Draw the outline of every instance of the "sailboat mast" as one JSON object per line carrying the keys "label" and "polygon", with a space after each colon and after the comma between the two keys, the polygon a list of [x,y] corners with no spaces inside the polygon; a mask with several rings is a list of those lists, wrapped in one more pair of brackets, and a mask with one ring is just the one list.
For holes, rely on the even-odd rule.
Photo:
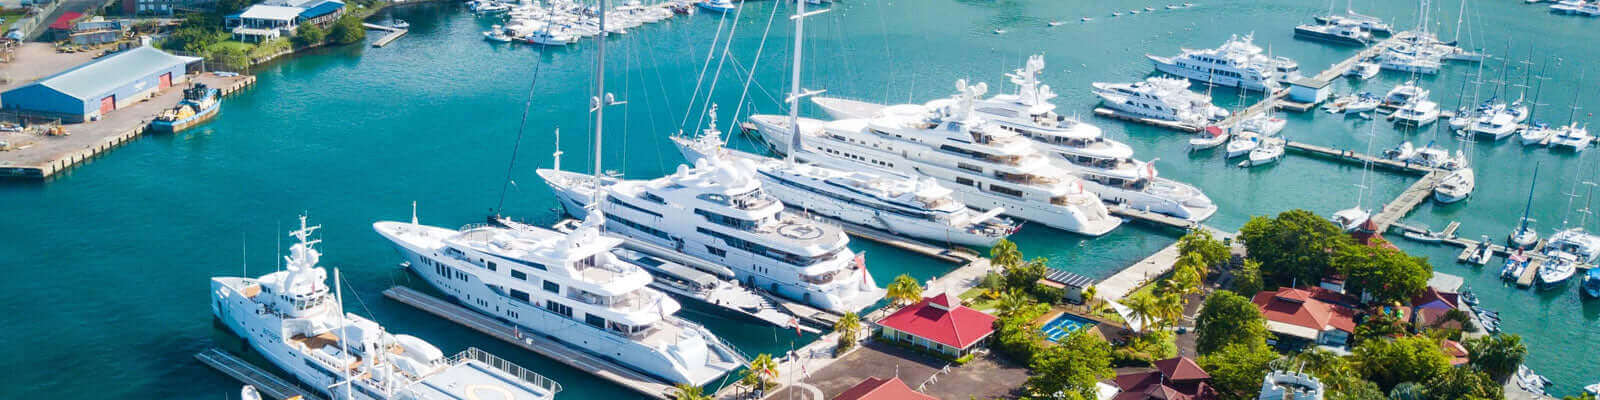
{"label": "sailboat mast", "polygon": [[1526,232],[1530,213],[1531,211],[1531,203],[1538,176],[1539,169],[1542,165],[1542,161],[1536,164],[1536,165],[1525,205],[1524,212],[1519,224],[1518,233]]}
{"label": "sailboat mast", "polygon": [[1466,6],[1466,0],[1461,0],[1460,8],[1458,11],[1458,19],[1454,35],[1452,42],[1455,42],[1455,46],[1459,46],[1459,38],[1464,18]]}
{"label": "sailboat mast", "polygon": [[[336,298],[335,302],[338,308],[338,317],[340,325],[340,330],[339,337],[341,357],[348,354],[348,345],[349,337],[347,333],[348,324],[345,320],[345,314],[343,309],[342,296],[342,287],[339,269],[335,268],[334,273],[335,292]],[[344,399],[353,399],[351,391],[351,385],[353,385],[350,374],[350,368],[341,368],[345,376],[345,388]]]}
{"label": "sailboat mast", "polygon": [[1578,85],[1575,86],[1575,93],[1572,105],[1570,106],[1568,126],[1574,126],[1575,122],[1575,112],[1579,109],[1578,100],[1580,99],[1582,83],[1587,70],[1580,72],[1580,76],[1578,81]]}
{"label": "sailboat mast", "polygon": [[[608,35],[605,24],[606,0],[597,0],[597,8],[599,32],[596,38],[597,45],[595,94],[591,101],[595,116],[594,149],[594,194],[591,199],[593,204],[598,205],[601,197],[601,179],[603,174],[602,153],[604,110],[609,100],[605,92],[605,58],[606,42]],[[599,208],[595,207],[597,213]]]}
{"label": "sailboat mast", "polygon": [[792,129],[791,138],[785,160],[792,165],[797,152],[801,151],[801,131],[798,125],[798,111],[801,94],[801,67],[803,48],[803,34],[806,0],[795,0],[796,5],[795,22],[794,47],[792,58],[791,93],[789,97],[789,121]]}

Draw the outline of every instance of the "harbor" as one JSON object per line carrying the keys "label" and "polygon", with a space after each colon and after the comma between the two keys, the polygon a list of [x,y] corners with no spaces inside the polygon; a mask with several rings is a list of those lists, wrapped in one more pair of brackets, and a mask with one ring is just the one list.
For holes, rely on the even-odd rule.
{"label": "harbor", "polygon": [[[0,228],[20,250],[15,263],[49,268],[22,268],[4,291],[27,319],[10,321],[18,337],[9,350],[18,364],[41,366],[10,373],[0,397],[200,397],[237,392],[240,382],[255,385],[266,398],[292,395],[254,358],[203,356],[242,340],[205,313],[206,277],[263,274],[274,269],[276,239],[290,216],[306,211],[326,224],[327,265],[343,268],[348,310],[429,341],[448,353],[479,345],[566,385],[559,398],[669,398],[674,390],[665,381],[517,328],[422,288],[417,272],[395,270],[395,249],[371,230],[373,221],[404,219],[411,202],[420,202],[421,220],[447,227],[481,221],[485,209],[523,216],[541,227],[560,223],[559,204],[532,171],[551,164],[535,154],[564,143],[573,170],[588,171],[594,114],[588,114],[596,40],[585,40],[557,49],[491,43],[482,34],[501,22],[450,2],[390,6],[367,23],[403,18],[411,27],[372,35],[366,43],[300,53],[212,87],[237,85],[217,119],[178,135],[134,135],[46,174],[0,188],[0,200],[16,206],[15,218]],[[1190,229],[1235,232],[1252,218],[1302,208],[1323,216],[1357,204],[1359,181],[1373,217],[1396,247],[1427,260],[1439,275],[1459,275],[1487,307],[1504,311],[1501,330],[1521,335],[1528,348],[1527,364],[1552,380],[1551,395],[1574,394],[1597,379],[1580,349],[1595,339],[1596,302],[1579,298],[1571,283],[1562,291],[1529,291],[1499,279],[1499,261],[1480,266],[1456,262],[1480,247],[1504,257],[1503,238],[1524,206],[1534,162],[1561,173],[1539,176],[1531,219],[1544,236],[1579,223],[1586,190],[1573,180],[1594,155],[1536,151],[1508,142],[1469,144],[1479,186],[1469,199],[1447,205],[1430,199],[1445,175],[1434,168],[1368,154],[1367,124],[1378,124],[1376,148],[1429,141],[1429,130],[1392,129],[1385,122],[1318,113],[1284,113],[1287,158],[1269,167],[1235,168],[1212,154],[1191,154],[1177,131],[1204,131],[1204,126],[1160,126],[1102,118],[1085,119],[1160,169],[1160,176],[1200,188],[1219,208],[1200,222],[1110,201],[1105,209],[1124,223],[1103,235],[1083,236],[1029,221],[1009,238],[1030,258],[1039,257],[1052,269],[1087,276],[1105,300],[1120,300],[1170,272],[1179,257],[1175,237]],[[1059,93],[1057,115],[1098,113],[1090,82],[1138,80],[1152,71],[1143,54],[1171,55],[1183,48],[1210,48],[1231,35],[1255,31],[1258,45],[1316,71],[1333,91],[1384,90],[1414,77],[1389,71],[1363,82],[1332,72],[1376,51],[1291,40],[1289,28],[1325,6],[1282,3],[1241,24],[1196,23],[1240,14],[1240,5],[1207,4],[1126,14],[1144,4],[1019,4],[1009,11],[992,4],[938,1],[920,6],[835,1],[833,11],[806,21],[823,39],[807,49],[803,88],[893,104],[948,98],[955,78],[985,81],[995,94],[1012,92],[1002,75],[1040,52],[1052,63],[1042,78]],[[602,167],[630,180],[669,176],[683,161],[665,136],[705,128],[694,120],[710,104],[720,104],[722,126],[745,123],[749,114],[786,112],[788,37],[758,43],[770,14],[773,33],[787,29],[787,4],[748,1],[742,13],[682,15],[607,38],[612,63]],[[1027,366],[998,367],[994,381],[975,380],[975,368],[872,347],[829,358],[835,314],[773,295],[786,314],[805,324],[800,335],[771,316],[723,315],[690,304],[676,317],[695,321],[748,355],[773,354],[783,377],[768,398],[829,398],[866,376],[900,376],[911,389],[946,398],[1025,378]],[[903,273],[926,285],[923,293],[967,293],[995,270],[986,250],[932,242],[818,216],[846,233],[880,288]],[[1477,5],[1482,27],[1561,37],[1580,34],[1530,6]],[[1239,103],[1232,88],[1211,88],[1216,105],[1233,110],[1229,123],[1293,106],[1283,92]],[[1470,64],[1453,64],[1423,81],[1437,99],[1452,99]],[[1536,118],[1565,121],[1571,87],[1547,88]],[[58,373],[68,358],[126,384],[107,393],[90,393],[97,379]],[[1415,4],[1356,4],[1401,26],[1414,17]],[[140,113],[130,106],[97,122],[147,119],[176,99]],[[706,389],[728,398],[740,396],[737,371]],[[1558,41],[1537,50],[1583,59],[1581,46]],[[1427,226],[1445,227],[1437,244],[1402,239],[1404,232],[1435,232]],[[665,258],[681,253],[631,240],[625,247]],[[875,305],[861,314],[869,326],[895,309]],[[40,301],[80,310],[68,317],[30,305]],[[1577,81],[1578,69],[1554,71],[1550,85]],[[711,269],[724,266],[688,256],[671,261]],[[57,294],[79,292],[91,276],[98,289],[77,299]],[[121,327],[125,330],[84,329],[83,321]],[[800,116],[822,118],[820,109],[807,105]],[[729,146],[756,152],[758,143],[733,143]],[[1528,397],[1508,383],[1507,398]],[[1078,43],[1084,37],[1110,37],[1103,43]],[[1536,267],[1517,277],[1533,284]],[[517,121],[528,103],[526,130]],[[907,73],[906,63],[930,67]]]}

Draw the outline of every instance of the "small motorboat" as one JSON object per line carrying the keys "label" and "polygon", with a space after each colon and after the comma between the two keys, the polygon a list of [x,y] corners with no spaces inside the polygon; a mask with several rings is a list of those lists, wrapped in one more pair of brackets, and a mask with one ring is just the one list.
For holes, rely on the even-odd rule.
{"label": "small motorboat", "polygon": [[1177,9],[1182,8],[1180,5],[1172,4],[1170,4],[1165,7],[1169,10],[1173,10]]}
{"label": "small motorboat", "polygon": [[506,34],[500,29],[496,29],[494,30],[482,32],[486,40],[491,42],[506,43],[513,41],[512,37]]}
{"label": "small motorboat", "polygon": [[1501,277],[1503,280],[1514,281],[1520,277],[1528,265],[1530,261],[1528,257],[1520,252],[1509,255],[1502,269]]}
{"label": "small motorboat", "polygon": [[1380,104],[1382,100],[1374,94],[1367,92],[1363,92],[1356,95],[1356,98],[1344,105],[1342,109],[1343,113],[1354,113],[1358,114],[1370,111],[1376,110]]}
{"label": "small motorboat", "polygon": [[244,385],[241,389],[241,400],[261,400],[262,398],[258,392],[256,388],[251,385]]}
{"label": "small motorboat", "polygon": [[1260,143],[1260,137],[1256,133],[1246,131],[1235,133],[1227,144],[1225,157],[1230,159],[1248,155],[1252,151],[1258,147]]}
{"label": "small motorboat", "polygon": [[1194,3],[1190,2],[1184,2],[1186,3],[1182,3],[1182,4],[1185,8],[1192,7],[1195,5]]}
{"label": "small motorboat", "polygon": [[1444,204],[1450,204],[1458,202],[1467,198],[1475,190],[1475,175],[1472,168],[1461,168],[1450,172],[1449,175],[1445,176],[1434,189],[1433,197],[1435,201]]}
{"label": "small motorboat", "polygon": [[1524,128],[1519,133],[1519,140],[1521,144],[1528,146],[1540,146],[1548,144],[1548,139],[1555,133],[1556,129],[1551,128],[1547,123],[1537,121]]}
{"label": "small motorboat", "polygon": [[1155,11],[1155,8],[1151,7],[1144,7],[1144,11],[1149,12]]}
{"label": "small motorboat", "polygon": [[[1065,22],[1061,21],[1051,21],[1047,23],[1047,26],[1053,27],[1062,25]],[[1084,20],[1087,21],[1087,19]]]}
{"label": "small motorboat", "polygon": [[1477,306],[1479,302],[1478,299],[1473,291],[1469,289],[1461,291],[1460,296],[1461,300],[1466,304],[1470,306]]}
{"label": "small motorboat", "polygon": [[1600,397],[1600,383],[1596,383],[1584,387],[1584,392],[1592,396]]}
{"label": "small motorboat", "polygon": [[1094,18],[1085,16],[1086,17],[1082,17],[1079,19],[1083,22],[1089,22],[1094,20],[1092,19]]}
{"label": "small motorboat", "polygon": [[1110,15],[1113,17],[1121,16],[1123,14],[1120,12],[1114,12]]}
{"label": "small motorboat", "polygon": [[1200,133],[1198,137],[1189,139],[1189,152],[1213,149],[1226,143],[1229,137],[1222,129],[1215,126],[1208,126],[1205,130]]}
{"label": "small motorboat", "polygon": [[1540,265],[1537,278],[1537,288],[1541,290],[1547,290],[1561,287],[1575,275],[1577,262],[1575,256],[1568,253],[1556,251],[1548,254],[1545,262]]}
{"label": "small motorboat", "polygon": [[391,27],[398,29],[408,29],[410,26],[408,22],[404,20],[399,19],[395,19],[390,23]]}
{"label": "small motorboat", "polygon": [[1008,31],[1004,29],[996,29],[992,32],[995,34],[999,35],[1007,33]]}
{"label": "small motorboat", "polygon": [[696,3],[696,6],[711,12],[720,13],[725,13],[735,10],[736,8],[730,0],[705,0]]}
{"label": "small motorboat", "polygon": [[1366,80],[1375,77],[1381,70],[1381,66],[1376,63],[1368,61],[1364,61],[1354,64],[1350,69],[1345,72],[1344,76],[1357,78],[1361,80]]}
{"label": "small motorboat", "polygon": [[1420,231],[1407,230],[1403,235],[1405,238],[1416,241],[1426,243],[1438,243],[1448,238],[1442,231],[1437,232],[1428,230],[1425,228]]}
{"label": "small motorboat", "polygon": [[1140,13],[1142,11],[1138,10],[1130,10],[1129,13],[1133,15],[1136,15]]}
{"label": "small motorboat", "polygon": [[1490,245],[1489,236],[1484,235],[1473,255],[1469,255],[1468,262],[1479,265],[1486,265],[1490,260],[1491,262],[1494,253]]}
{"label": "small motorboat", "polygon": [[1246,168],[1272,164],[1282,159],[1285,148],[1283,139],[1263,139],[1257,147],[1248,153],[1248,159],[1239,163],[1239,166]]}

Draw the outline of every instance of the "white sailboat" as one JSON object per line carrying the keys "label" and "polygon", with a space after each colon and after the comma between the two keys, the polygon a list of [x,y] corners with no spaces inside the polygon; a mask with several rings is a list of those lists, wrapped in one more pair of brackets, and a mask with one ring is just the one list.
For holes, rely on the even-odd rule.
{"label": "white sailboat", "polygon": [[[1363,163],[1363,171],[1360,182],[1356,186],[1358,190],[1357,203],[1354,207],[1337,211],[1331,215],[1330,221],[1339,226],[1346,232],[1354,231],[1368,220],[1371,215],[1371,211],[1363,207],[1364,197],[1368,187],[1367,177],[1370,172],[1371,167],[1370,163]],[[1376,134],[1374,125],[1369,126],[1367,155],[1371,155]]]}

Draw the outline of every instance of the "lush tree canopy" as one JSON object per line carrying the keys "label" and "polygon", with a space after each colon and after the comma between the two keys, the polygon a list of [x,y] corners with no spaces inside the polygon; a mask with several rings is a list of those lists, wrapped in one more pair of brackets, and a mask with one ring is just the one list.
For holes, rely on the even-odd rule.
{"label": "lush tree canopy", "polygon": [[1526,346],[1522,342],[1520,335],[1512,334],[1502,334],[1481,337],[1467,340],[1464,344],[1470,352],[1470,363],[1483,371],[1495,379],[1503,379],[1513,374],[1522,363],[1528,351]]}
{"label": "lush tree canopy", "polygon": [[1212,385],[1223,399],[1254,399],[1258,393],[1263,379],[1271,362],[1280,356],[1265,345],[1233,344],[1213,353],[1202,356],[1197,362],[1212,378]]}
{"label": "lush tree canopy", "polygon": [[1347,290],[1352,293],[1365,293],[1371,296],[1374,302],[1381,304],[1391,304],[1398,301],[1405,301],[1425,290],[1433,268],[1424,258],[1411,256],[1399,250],[1384,247],[1351,245],[1342,247],[1335,257],[1335,262],[1346,276]]}
{"label": "lush tree canopy", "polygon": [[1314,284],[1330,272],[1336,271],[1333,260],[1336,251],[1352,243],[1352,239],[1345,235],[1339,227],[1309,211],[1297,209],[1281,213],[1275,218],[1253,217],[1240,230],[1239,238],[1244,241],[1250,258],[1260,261],[1262,274],[1272,283],[1280,286],[1295,283]]}
{"label": "lush tree canopy", "polygon": [[886,296],[890,299],[893,304],[898,305],[912,304],[922,300],[922,293],[923,289],[918,281],[908,274],[901,274],[894,279],[886,288]]}
{"label": "lush tree canopy", "polygon": [[1251,296],[1265,289],[1261,274],[1261,263],[1256,260],[1250,259],[1244,261],[1242,265],[1233,276],[1232,287],[1235,292],[1247,296]]}
{"label": "lush tree canopy", "polygon": [[309,46],[319,44],[324,40],[327,35],[327,31],[318,25],[310,23],[298,25],[295,31],[295,36],[292,38],[296,46]]}
{"label": "lush tree canopy", "polygon": [[1002,239],[994,246],[990,250],[991,265],[1004,269],[1016,266],[1022,264],[1022,256],[1015,243],[1007,239]]}
{"label": "lush tree canopy", "polygon": [[1233,344],[1265,345],[1265,341],[1270,334],[1266,329],[1264,319],[1258,308],[1246,298],[1230,291],[1218,291],[1211,294],[1206,300],[1196,320],[1197,350],[1200,354],[1207,354]]}
{"label": "lush tree canopy", "polygon": [[1389,389],[1403,382],[1424,382],[1450,368],[1449,360],[1438,343],[1431,338],[1416,336],[1387,340],[1368,340],[1356,347],[1353,355],[1357,371],[1383,389]]}
{"label": "lush tree canopy", "polygon": [[327,39],[338,44],[346,44],[355,43],[364,40],[366,32],[359,19],[352,15],[346,14],[338,19],[333,25],[328,32]]}
{"label": "lush tree canopy", "polygon": [[1499,400],[1504,398],[1504,392],[1503,387],[1487,374],[1474,367],[1449,368],[1425,382],[1423,386],[1428,399],[1486,399]]}
{"label": "lush tree canopy", "polygon": [[1213,237],[1210,231],[1206,229],[1194,229],[1179,239],[1178,246],[1180,254],[1187,255],[1193,254],[1199,256],[1207,268],[1223,264],[1231,259],[1229,247]]}
{"label": "lush tree canopy", "polygon": [[1026,382],[1027,391],[1044,398],[1051,398],[1057,393],[1074,393],[1082,398],[1089,399],[1096,398],[1096,382],[1110,378],[1115,375],[1110,366],[1111,360],[1111,346],[1098,336],[1091,334],[1086,330],[1077,330],[1056,345],[1045,349],[1034,356],[1030,364],[1031,375]]}

